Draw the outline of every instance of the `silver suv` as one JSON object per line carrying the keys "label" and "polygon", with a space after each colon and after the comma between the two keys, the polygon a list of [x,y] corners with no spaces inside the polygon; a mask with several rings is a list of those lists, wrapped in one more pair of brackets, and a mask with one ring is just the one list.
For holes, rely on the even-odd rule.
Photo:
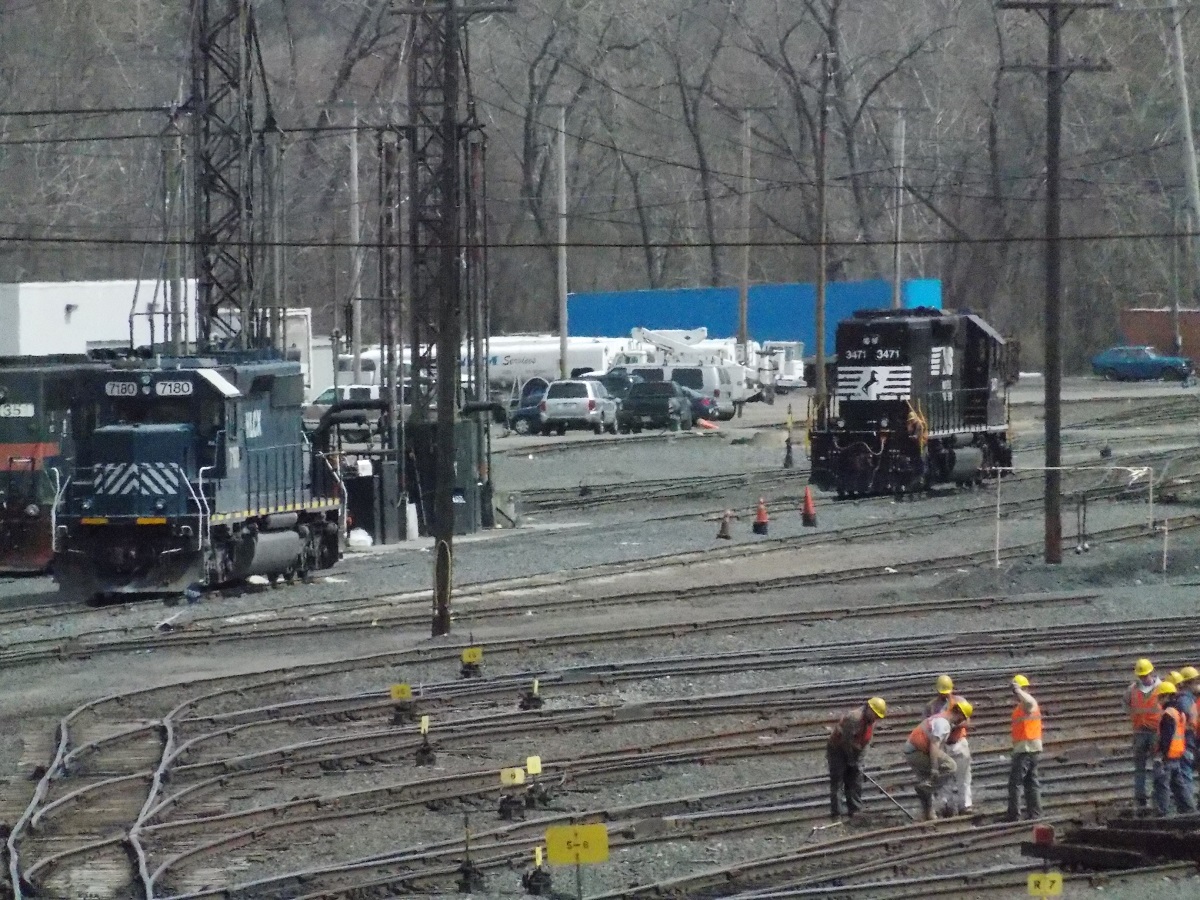
{"label": "silver suv", "polygon": [[545,433],[555,431],[562,436],[568,428],[591,428],[596,435],[606,431],[616,434],[617,401],[608,394],[603,384],[592,380],[564,380],[552,382],[539,405],[541,430]]}

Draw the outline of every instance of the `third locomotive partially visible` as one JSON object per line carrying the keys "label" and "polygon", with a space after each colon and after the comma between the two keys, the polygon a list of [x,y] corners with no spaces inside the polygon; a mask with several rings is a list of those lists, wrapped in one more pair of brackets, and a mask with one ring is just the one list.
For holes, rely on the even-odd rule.
{"label": "third locomotive partially visible", "polygon": [[1008,435],[1008,390],[1017,379],[1018,349],[976,315],[923,308],[891,311],[861,311],[838,325],[836,337],[836,382],[824,407],[818,404],[810,425],[811,483],[843,497],[918,492],[938,483],[973,484],[996,469],[1012,466]]}

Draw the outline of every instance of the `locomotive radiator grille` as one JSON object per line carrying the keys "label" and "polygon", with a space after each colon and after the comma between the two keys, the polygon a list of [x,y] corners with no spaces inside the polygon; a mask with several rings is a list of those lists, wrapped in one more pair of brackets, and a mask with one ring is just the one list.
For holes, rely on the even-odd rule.
{"label": "locomotive radiator grille", "polygon": [[95,480],[95,493],[99,495],[122,496],[134,494],[145,496],[166,496],[178,494],[185,478],[178,463],[158,462],[103,464],[97,466],[98,471]]}

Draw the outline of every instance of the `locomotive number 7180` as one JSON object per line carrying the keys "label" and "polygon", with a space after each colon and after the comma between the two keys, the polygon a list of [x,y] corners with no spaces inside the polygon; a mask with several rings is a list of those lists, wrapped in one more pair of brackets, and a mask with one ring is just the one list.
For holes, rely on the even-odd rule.
{"label": "locomotive number 7180", "polygon": [[155,392],[157,396],[184,396],[191,395],[193,391],[193,384],[189,381],[178,380],[174,381],[160,381],[155,384]]}

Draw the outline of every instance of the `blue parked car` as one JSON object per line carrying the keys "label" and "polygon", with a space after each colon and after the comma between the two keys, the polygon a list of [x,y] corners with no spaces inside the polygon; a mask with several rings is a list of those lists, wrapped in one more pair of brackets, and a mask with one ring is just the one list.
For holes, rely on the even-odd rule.
{"label": "blue parked car", "polygon": [[1184,357],[1162,355],[1155,348],[1147,346],[1120,346],[1108,349],[1092,358],[1092,367],[1095,374],[1110,380],[1151,380],[1156,379],[1188,381],[1195,375],[1192,360]]}
{"label": "blue parked car", "polygon": [[515,433],[521,435],[536,434],[541,432],[540,404],[545,394],[545,388],[532,391],[521,398],[520,405],[508,412],[508,427]]}

